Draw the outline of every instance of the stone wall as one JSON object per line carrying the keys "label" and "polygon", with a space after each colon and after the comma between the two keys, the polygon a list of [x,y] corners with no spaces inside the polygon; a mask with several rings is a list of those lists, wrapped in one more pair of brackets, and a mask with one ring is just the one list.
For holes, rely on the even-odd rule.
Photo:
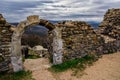
{"label": "stone wall", "polygon": [[99,33],[101,33],[105,35],[109,35],[107,36],[112,37],[116,39],[120,39],[120,9],[109,9],[104,16],[104,18],[99,27]]}
{"label": "stone wall", "polygon": [[99,49],[100,45],[104,44],[104,40],[101,36],[96,34],[94,30],[90,25],[85,22],[75,21],[63,21],[65,22],[60,22],[57,24],[56,25],[61,28],[62,28],[62,29],[61,33],[62,31],[63,46],[64,50],[63,52],[64,56],[64,60],[67,60],[75,58],[79,58],[84,56],[88,54],[92,54],[99,55],[97,54],[96,54],[96,50]]}
{"label": "stone wall", "polygon": [[0,16],[0,72],[5,71],[12,69],[11,67],[10,54],[11,53],[10,49],[10,45],[11,41],[12,31],[10,29],[11,25],[7,22],[6,21],[3,17],[1,13]]}
{"label": "stone wall", "polygon": [[[120,51],[120,9],[109,9],[104,16],[104,18],[100,25],[99,26],[98,33],[102,35],[100,36],[106,36],[103,38],[107,41],[103,46],[103,51],[102,49],[103,52],[102,53],[106,54],[107,53],[111,53],[115,52]],[[108,37],[109,41],[105,39]],[[110,41],[111,40],[113,41]]]}

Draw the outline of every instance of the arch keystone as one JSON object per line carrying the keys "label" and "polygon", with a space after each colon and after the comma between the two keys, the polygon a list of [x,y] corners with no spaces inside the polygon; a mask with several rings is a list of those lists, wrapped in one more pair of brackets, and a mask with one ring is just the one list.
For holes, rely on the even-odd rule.
{"label": "arch keystone", "polygon": [[39,20],[39,16],[37,15],[32,15],[27,17],[27,21],[32,22],[30,23],[34,22],[38,22]]}

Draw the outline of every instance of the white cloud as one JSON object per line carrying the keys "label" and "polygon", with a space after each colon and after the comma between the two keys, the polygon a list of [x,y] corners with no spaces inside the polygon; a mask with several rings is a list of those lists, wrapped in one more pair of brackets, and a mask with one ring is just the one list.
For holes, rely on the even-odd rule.
{"label": "white cloud", "polygon": [[[7,10],[2,10],[5,14],[6,13],[5,16],[8,20],[14,22],[14,21],[18,21],[22,20],[22,17],[24,20],[26,16],[27,18],[27,16],[35,14],[41,16],[39,17],[47,19],[52,20],[67,20],[65,19],[70,20],[68,19],[75,20],[92,21],[101,21],[103,18],[103,16],[107,10],[107,9],[112,8],[120,8],[120,4],[119,6],[120,0],[108,0],[110,1],[104,0],[5,0],[1,2],[5,3],[4,6],[6,6]],[[0,6],[1,8],[3,7],[1,6]],[[4,11],[8,11],[6,12]],[[6,3],[7,2],[9,3]],[[23,16],[20,16],[21,15]]]}
{"label": "white cloud", "polygon": [[3,1],[12,2],[21,2],[32,1],[32,2],[35,1],[41,1],[39,0],[5,0]]}

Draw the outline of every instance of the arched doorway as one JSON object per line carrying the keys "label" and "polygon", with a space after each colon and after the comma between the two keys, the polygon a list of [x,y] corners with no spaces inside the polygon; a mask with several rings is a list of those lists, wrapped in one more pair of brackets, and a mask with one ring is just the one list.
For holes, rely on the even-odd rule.
{"label": "arched doorway", "polygon": [[46,27],[50,32],[51,34],[52,32],[53,38],[52,48],[53,46],[52,50],[53,48],[52,52],[53,56],[53,64],[58,64],[62,63],[62,50],[63,52],[62,45],[63,43],[61,37],[61,32],[60,28],[56,26],[48,21],[47,20],[39,19],[39,16],[35,15],[33,15],[28,17],[27,16],[27,20],[23,21],[17,25],[17,27],[13,29],[14,33],[13,31],[11,46],[11,61],[13,68],[14,72],[16,72],[22,70],[23,70],[22,56],[21,47],[21,39],[24,32],[26,28],[31,27],[35,25],[40,25]]}

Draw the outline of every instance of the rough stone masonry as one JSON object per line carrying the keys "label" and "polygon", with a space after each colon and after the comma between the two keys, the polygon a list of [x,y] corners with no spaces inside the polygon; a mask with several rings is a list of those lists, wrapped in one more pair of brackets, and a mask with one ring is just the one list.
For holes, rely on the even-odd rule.
{"label": "rough stone masonry", "polygon": [[[77,21],[66,21],[58,23],[56,25],[61,28],[63,43],[63,50],[64,48],[63,52],[64,58],[62,59],[66,60],[64,61],[76,58],[80,58],[85,56],[89,54],[96,54],[96,50],[100,47],[100,45],[104,44],[104,40],[101,36],[96,34],[94,30],[90,25],[85,22]],[[97,55],[99,55],[98,53]]]}
{"label": "rough stone masonry", "polygon": [[109,41],[103,45],[103,50],[102,50],[104,55],[106,53],[111,53],[115,52],[120,51],[120,9],[109,9],[104,16],[104,18],[102,22],[100,23],[98,31],[98,34],[102,34],[103,35],[111,38],[115,40]]}
{"label": "rough stone masonry", "polygon": [[12,70],[11,61],[10,57],[11,51],[10,45],[11,43],[11,37],[13,32],[10,30],[11,25],[7,22],[6,23],[5,17],[4,19],[1,13],[0,15],[0,72],[5,71]]}

